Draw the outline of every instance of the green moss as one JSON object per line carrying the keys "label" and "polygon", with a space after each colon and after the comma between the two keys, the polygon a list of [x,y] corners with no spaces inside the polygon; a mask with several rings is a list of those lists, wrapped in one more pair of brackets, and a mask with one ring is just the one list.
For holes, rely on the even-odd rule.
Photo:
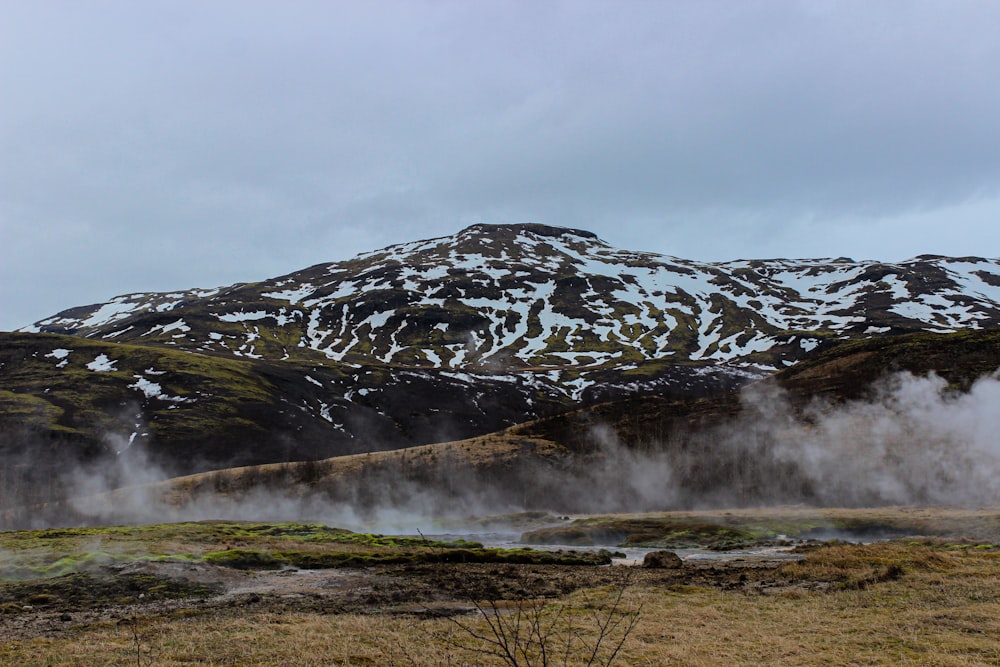
{"label": "green moss", "polygon": [[442,541],[413,536],[391,536],[353,532],[316,524],[206,521],[158,525],[86,527],[0,533],[0,549],[8,555],[3,577],[9,580],[59,576],[75,572],[84,572],[109,563],[148,560],[161,561],[202,562],[241,569],[274,569],[284,567],[313,568],[357,566],[366,564],[408,562],[433,562],[448,557],[440,555],[455,550],[482,552],[482,544],[463,540]]}
{"label": "green moss", "polygon": [[[141,404],[151,434],[164,439],[195,438],[233,426],[238,429],[250,428],[252,421],[246,418],[247,410],[255,404],[272,402],[278,391],[250,362],[210,356],[177,350],[106,342],[49,334],[1,334],[0,361],[3,365],[4,388],[0,393],[0,422],[8,426],[23,423],[57,435],[83,437],[99,443],[105,433],[128,434],[135,426],[135,417],[122,409],[126,406]],[[131,385],[150,368],[157,369],[156,381],[167,395],[187,397],[193,402],[178,404],[147,399]],[[95,372],[85,366],[102,353],[116,362],[115,371]],[[58,361],[45,356],[55,347],[72,350],[64,359]]]}
{"label": "green moss", "polygon": [[604,552],[540,551],[528,549],[505,549],[459,548],[440,549],[426,548],[416,549],[399,549],[365,551],[319,550],[297,550],[263,551],[243,549],[234,549],[204,554],[203,560],[214,565],[250,570],[271,570],[289,567],[300,569],[322,569],[422,563],[501,563],[534,564],[589,565],[610,563],[610,554]]}
{"label": "green moss", "polygon": [[0,389],[0,410],[7,418],[18,421],[28,418],[33,418],[40,421],[49,422],[55,421],[62,412],[60,408],[41,397],[28,394],[18,393]]}
{"label": "green moss", "polygon": [[529,339],[534,339],[541,335],[544,329],[543,329],[539,315],[546,306],[546,302],[542,299],[538,299],[530,306],[527,318],[526,337]]}
{"label": "green moss", "polygon": [[611,517],[595,517],[584,519],[579,519],[566,526],[551,527],[528,532],[522,535],[521,540],[526,543],[584,545],[607,545],[654,548],[704,548],[727,549],[742,547],[758,542],[759,538],[751,532],[726,525],[663,517],[644,519],[627,519]]}
{"label": "green moss", "polygon": [[249,549],[228,549],[228,550],[208,552],[202,555],[202,559],[205,563],[238,569],[261,569],[270,570],[279,569],[287,563],[269,552]]}
{"label": "green moss", "polygon": [[120,558],[104,551],[97,551],[68,555],[60,558],[50,565],[41,569],[40,574],[45,577],[61,576],[70,573],[89,570],[118,561]]}

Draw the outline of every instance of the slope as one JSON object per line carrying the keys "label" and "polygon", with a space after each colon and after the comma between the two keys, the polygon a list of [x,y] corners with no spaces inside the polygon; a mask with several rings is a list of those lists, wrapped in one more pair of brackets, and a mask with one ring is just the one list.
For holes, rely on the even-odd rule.
{"label": "slope", "polygon": [[380,366],[356,367],[326,361],[323,365],[226,358],[152,346],[129,345],[55,334],[0,333],[0,497],[4,506],[60,497],[83,472],[101,477],[100,485],[112,487],[137,475],[144,479],[252,464],[316,459],[351,453],[384,450],[496,430],[534,416],[568,408],[565,395],[530,378],[467,378],[431,370],[418,372]]}
{"label": "slope", "polygon": [[[1000,330],[944,334],[917,334],[845,344],[744,390],[699,399],[675,400],[650,397],[607,403],[525,423],[486,436],[395,451],[340,457],[306,463],[258,466],[198,474],[119,492],[113,504],[105,497],[94,499],[88,510],[105,519],[124,519],[120,509],[136,496],[174,517],[241,516],[249,507],[254,516],[373,517],[411,513],[438,517],[535,509],[575,512],[639,511],[793,503],[840,507],[914,503],[987,505],[1000,503],[1000,451],[991,432],[982,450],[974,429],[934,430],[940,407],[956,406],[964,419],[976,418],[968,402],[985,383],[992,383],[980,410],[995,413],[1000,357]],[[902,377],[929,389],[928,403],[901,406],[886,400]],[[923,410],[929,410],[923,431],[911,428]],[[831,422],[848,428],[828,431]]]}

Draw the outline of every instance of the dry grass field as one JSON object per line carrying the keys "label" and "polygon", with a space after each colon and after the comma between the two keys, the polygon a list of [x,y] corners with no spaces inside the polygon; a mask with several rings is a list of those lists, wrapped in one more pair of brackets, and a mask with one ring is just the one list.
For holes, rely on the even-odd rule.
{"label": "dry grass field", "polygon": [[[1000,656],[1000,535],[987,535],[1000,519],[997,511],[895,510],[828,511],[828,517],[854,521],[877,516],[928,528],[919,535],[866,544],[835,542],[805,544],[801,560],[738,559],[691,561],[676,569],[518,562],[436,562],[432,559],[357,565],[320,570],[268,569],[205,562],[198,554],[217,553],[219,536],[198,523],[187,529],[122,529],[121,537],[55,535],[65,556],[98,546],[116,562],[78,568],[76,573],[0,583],[0,665],[664,665],[999,665]],[[313,551],[338,543],[275,531],[253,537],[253,530],[224,535],[223,546],[287,553],[292,542]],[[0,535],[5,568],[20,556],[20,569],[43,562],[37,541],[26,533]],[[415,549],[412,541],[349,537],[352,553]],[[757,526],[768,514],[762,510],[698,515],[698,519]],[[793,508],[773,515],[780,526],[802,511]],[[141,558],[142,543],[172,558]],[[67,583],[84,572],[91,579],[77,580],[79,591]],[[427,550],[440,553],[446,547],[428,543]]]}

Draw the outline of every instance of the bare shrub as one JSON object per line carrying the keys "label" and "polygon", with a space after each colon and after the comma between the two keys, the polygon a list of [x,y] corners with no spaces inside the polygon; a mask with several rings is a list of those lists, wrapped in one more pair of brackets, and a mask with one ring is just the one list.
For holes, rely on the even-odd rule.
{"label": "bare shrub", "polygon": [[448,617],[457,630],[444,638],[448,645],[464,653],[496,658],[509,667],[550,667],[577,665],[592,667],[610,667],[618,657],[623,646],[638,624],[642,606],[628,606],[623,598],[630,582],[626,579],[621,585],[616,587],[609,599],[597,599],[591,594],[583,594],[584,602],[582,606],[525,599],[506,601],[494,599],[471,602],[485,625],[468,618]]}

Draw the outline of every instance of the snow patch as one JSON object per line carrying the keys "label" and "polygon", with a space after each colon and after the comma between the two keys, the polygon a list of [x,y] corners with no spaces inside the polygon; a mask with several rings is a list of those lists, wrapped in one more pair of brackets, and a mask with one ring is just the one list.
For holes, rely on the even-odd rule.
{"label": "snow patch", "polygon": [[135,328],[131,325],[124,328],[107,334],[103,334],[102,338],[109,339],[117,337]]}
{"label": "snow patch", "polygon": [[100,354],[94,359],[95,360],[85,365],[90,370],[96,372],[108,372],[118,370],[114,367],[118,360],[111,360],[104,354]]}
{"label": "snow patch", "polygon": [[71,350],[62,348],[58,348],[53,350],[50,354],[45,355],[46,358],[53,358],[61,361],[56,364],[56,368],[64,368],[68,363],[68,355],[73,351]]}
{"label": "snow patch", "polygon": [[807,352],[813,350],[819,345],[820,341],[816,339],[810,338],[802,338],[799,343],[801,348],[802,349]]}
{"label": "snow patch", "polygon": [[145,395],[147,399],[156,399],[176,403],[184,403],[193,402],[192,399],[176,396],[172,396],[164,393],[160,384],[151,381],[140,375],[134,375],[136,382],[127,386],[130,388],[137,389]]}
{"label": "snow patch", "polygon": [[263,297],[287,301],[291,304],[295,305],[314,292],[315,288],[310,283],[304,283],[300,288],[274,292],[261,293]]}
{"label": "snow patch", "polygon": [[175,331],[179,331],[183,333],[191,332],[191,328],[187,325],[183,319],[179,319],[169,324],[156,325],[150,328],[146,333],[142,334],[144,336],[160,333],[166,334]]}
{"label": "snow patch", "polygon": [[144,304],[141,302],[128,301],[127,297],[119,297],[103,305],[88,318],[81,323],[81,327],[95,327],[105,325],[124,318],[141,309]]}
{"label": "snow patch", "polygon": [[240,311],[240,312],[224,314],[215,314],[216,318],[221,321],[230,322],[243,322],[263,319],[269,316],[268,311],[258,310],[259,311],[246,312]]}

